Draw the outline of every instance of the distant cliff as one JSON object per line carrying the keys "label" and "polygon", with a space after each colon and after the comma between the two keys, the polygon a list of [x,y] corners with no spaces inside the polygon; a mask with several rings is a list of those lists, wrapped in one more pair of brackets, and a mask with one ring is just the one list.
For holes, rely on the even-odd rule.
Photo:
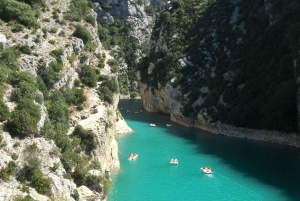
{"label": "distant cliff", "polygon": [[142,59],[139,65],[140,93],[146,110],[154,112],[162,112],[170,115],[172,120],[187,126],[197,127],[214,133],[270,141],[299,146],[297,135],[286,133],[298,133],[298,123],[297,104],[299,109],[298,91],[299,45],[300,31],[299,33],[300,7],[299,2],[291,0],[286,2],[281,0],[253,2],[240,0],[230,1],[225,0],[217,1],[203,1],[199,0],[189,1],[171,1],[161,13],[154,26],[150,43],[150,49],[148,55]]}

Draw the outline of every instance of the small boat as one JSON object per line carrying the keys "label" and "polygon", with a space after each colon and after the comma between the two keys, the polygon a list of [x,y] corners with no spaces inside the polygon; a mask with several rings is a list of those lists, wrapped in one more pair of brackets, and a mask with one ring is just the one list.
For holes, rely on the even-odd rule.
{"label": "small boat", "polygon": [[156,127],[156,125],[152,123],[149,125],[152,127]]}
{"label": "small boat", "polygon": [[135,114],[138,114],[140,112],[136,111]]}
{"label": "small boat", "polygon": [[171,124],[166,124],[167,127],[171,127],[173,125]]}
{"label": "small boat", "polygon": [[175,159],[171,158],[170,160],[170,164],[172,165],[175,164],[173,165],[178,165],[178,159],[176,157]]}
{"label": "small boat", "polygon": [[199,169],[201,169],[203,173],[208,174],[212,174],[212,171],[210,167],[202,167]]}
{"label": "small boat", "polygon": [[138,154],[132,153],[130,153],[128,157],[129,160],[135,160],[138,156]]}

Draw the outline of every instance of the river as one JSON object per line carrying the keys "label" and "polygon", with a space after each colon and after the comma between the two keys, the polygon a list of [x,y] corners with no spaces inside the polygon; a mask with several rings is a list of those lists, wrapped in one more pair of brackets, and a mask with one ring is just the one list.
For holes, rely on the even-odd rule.
{"label": "river", "polygon": [[[168,115],[144,112],[134,113],[143,109],[141,100],[129,99],[119,101],[119,108],[125,108],[121,112],[128,125],[133,129],[133,133],[115,136],[119,147],[120,170],[112,173],[111,189],[108,195],[108,201],[136,201],[140,200],[151,201],[185,200],[218,201],[300,201],[300,148],[284,146],[272,143],[215,135],[198,129],[184,127],[170,121]],[[213,172],[212,176],[203,174],[199,167],[210,166]],[[139,154],[138,158],[133,161],[127,159],[128,154],[132,152]],[[179,162],[178,166],[169,164],[170,158],[177,158]],[[157,127],[150,127],[149,123],[155,123]],[[168,122],[173,126],[167,127]]]}

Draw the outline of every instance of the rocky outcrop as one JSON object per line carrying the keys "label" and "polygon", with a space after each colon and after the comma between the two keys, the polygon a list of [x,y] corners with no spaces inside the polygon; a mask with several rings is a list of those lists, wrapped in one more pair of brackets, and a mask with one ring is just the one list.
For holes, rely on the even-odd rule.
{"label": "rocky outcrop", "polygon": [[[60,12],[58,14],[60,19],[63,19],[63,13],[67,11],[69,7],[70,1],[66,0],[60,1],[53,4],[47,0],[47,10],[41,13],[39,21],[40,25],[35,32],[26,28],[22,31],[16,32],[11,32],[11,28],[6,24],[1,21],[0,32],[9,36],[6,41],[6,46],[26,45],[32,48],[32,55],[22,54],[18,59],[18,66],[21,71],[28,72],[35,80],[37,76],[37,71],[40,65],[47,65],[56,59],[49,54],[54,50],[63,49],[63,55],[60,55],[64,67],[60,73],[60,78],[55,81],[54,88],[59,89],[65,86],[72,88],[74,85],[74,80],[78,78],[77,71],[81,64],[86,64],[96,68],[98,62],[97,53],[103,53],[102,46],[97,33],[97,25],[94,27],[90,24],[82,22],[70,22],[60,23],[56,20],[52,18],[52,10],[59,8]],[[54,200],[67,200],[74,201],[74,193],[77,190],[80,201],[91,200],[105,200],[106,196],[102,192],[100,193],[89,189],[85,186],[77,186],[73,180],[65,178],[66,172],[63,165],[60,160],[59,149],[53,141],[45,138],[37,132],[34,138],[26,138],[24,139],[12,138],[5,128],[5,122],[0,123],[0,170],[8,165],[11,160],[16,164],[16,173],[22,169],[26,163],[28,158],[27,147],[34,144],[37,148],[34,154],[41,162],[41,170],[44,177],[51,180],[51,190],[45,195],[40,194],[33,188],[29,186],[29,192],[23,192],[20,188],[21,184],[13,175],[7,180],[0,181],[0,200],[10,201],[19,196],[23,197],[29,195],[35,200],[43,201]],[[96,170],[90,170],[100,175],[110,174],[113,169],[118,169],[120,165],[118,157],[118,145],[113,135],[132,132],[116,108],[119,100],[117,94],[112,105],[108,104],[101,101],[96,88],[85,88],[84,92],[87,99],[83,105],[83,110],[79,111],[69,108],[71,114],[68,134],[71,134],[76,125],[81,125],[84,129],[92,131],[95,135],[95,139],[97,143],[96,148],[92,151],[90,159],[98,162],[101,168]],[[74,23],[84,26],[91,34],[96,47],[93,52],[86,51],[82,39],[71,36],[74,31]],[[11,100],[13,86],[6,84],[4,88],[3,100],[8,107],[10,112],[15,111],[16,103]],[[47,109],[43,101],[34,103],[40,107],[41,118],[37,126],[39,132],[47,118]],[[110,75],[110,68],[106,68],[101,71],[102,74]],[[54,27],[57,28],[57,32],[44,31]],[[43,96],[38,90],[34,95]],[[59,168],[53,168],[55,164]],[[82,59],[84,54],[85,60]]]}
{"label": "rocky outcrop", "polygon": [[[51,189],[48,196],[42,195],[36,192],[35,188],[29,188],[30,192],[29,193],[32,198],[36,200],[47,201],[49,198],[49,196],[54,197],[58,196],[59,194],[63,194],[63,197],[68,200],[74,200],[71,196],[76,188],[76,186],[74,182],[64,178],[64,174],[66,173],[60,160],[59,155],[55,154],[55,149],[58,149],[53,141],[42,138],[28,138],[21,140],[11,137],[8,132],[4,132],[3,129],[0,133],[3,138],[0,153],[1,157],[0,162],[0,169],[7,166],[10,160],[14,162],[13,155],[17,155],[16,166],[17,164],[16,170],[21,170],[24,166],[28,159],[28,157],[36,157],[40,162],[40,168],[44,176],[52,181]],[[21,191],[22,190],[18,187],[22,185],[15,178],[11,177],[8,181],[3,182],[0,184],[1,188],[0,193],[0,200],[12,200],[19,195],[24,196],[28,194]],[[36,151],[29,153],[27,151],[27,146],[35,145],[37,147]],[[58,168],[55,170],[53,170],[53,166],[56,162],[58,164]],[[3,142],[5,142],[5,146],[3,146]]]}
{"label": "rocky outcrop", "polygon": [[[278,30],[282,36],[287,36],[291,33],[295,34],[299,32],[293,28],[298,21],[298,16],[287,14],[289,10],[294,8],[294,1],[286,2],[286,10],[280,7],[282,1],[265,0],[259,3],[254,3],[236,0],[232,0],[226,4],[217,1],[210,5],[211,1],[206,1],[207,5],[202,4],[203,11],[187,6],[189,1],[182,1],[180,11],[191,14],[178,17],[179,11],[171,7],[173,1],[169,1],[168,6],[157,19],[151,36],[150,47],[147,57],[140,64],[140,93],[145,109],[152,112],[161,112],[170,115],[171,120],[186,126],[199,128],[216,134],[274,142],[299,147],[299,140],[296,134],[286,134],[297,131],[296,124],[296,94],[298,103],[298,128],[299,126],[300,91],[294,80],[299,77],[297,72],[299,60],[299,48],[295,42],[299,36],[283,44],[281,39],[276,41],[276,45],[286,47],[286,52],[278,56],[278,62],[270,61],[265,53],[274,54],[268,51],[276,39],[272,34],[274,30]],[[277,69],[289,69],[289,74],[278,73],[282,78],[273,75]],[[278,65],[288,54],[288,65]],[[257,37],[270,43],[257,42]],[[290,26],[286,26],[284,22],[290,20]],[[268,85],[264,77],[270,77]],[[241,127],[258,128],[262,130],[242,128]],[[196,14],[193,18],[191,12]],[[275,131],[271,129],[283,131],[281,132]],[[294,49],[289,47],[295,45]]]}
{"label": "rocky outcrop", "polygon": [[1,43],[4,47],[6,43],[6,36],[5,35],[0,33],[0,45]]}

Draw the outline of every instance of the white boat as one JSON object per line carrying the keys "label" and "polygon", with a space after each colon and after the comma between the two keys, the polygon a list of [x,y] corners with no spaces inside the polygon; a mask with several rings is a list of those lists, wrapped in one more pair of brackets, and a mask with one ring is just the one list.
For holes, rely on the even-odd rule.
{"label": "white boat", "polygon": [[212,171],[210,167],[202,167],[199,169],[201,169],[203,173],[208,174],[212,174]]}
{"label": "white boat", "polygon": [[130,153],[128,157],[129,160],[135,160],[138,156],[138,154],[132,153]]}
{"label": "white boat", "polygon": [[156,125],[152,123],[150,125],[151,127],[155,127]]}
{"label": "white boat", "polygon": [[173,125],[171,124],[166,124],[167,127],[171,127]]}
{"label": "white boat", "polygon": [[175,159],[171,158],[170,161],[171,166],[172,164],[177,165],[178,165],[178,159],[176,157]]}

